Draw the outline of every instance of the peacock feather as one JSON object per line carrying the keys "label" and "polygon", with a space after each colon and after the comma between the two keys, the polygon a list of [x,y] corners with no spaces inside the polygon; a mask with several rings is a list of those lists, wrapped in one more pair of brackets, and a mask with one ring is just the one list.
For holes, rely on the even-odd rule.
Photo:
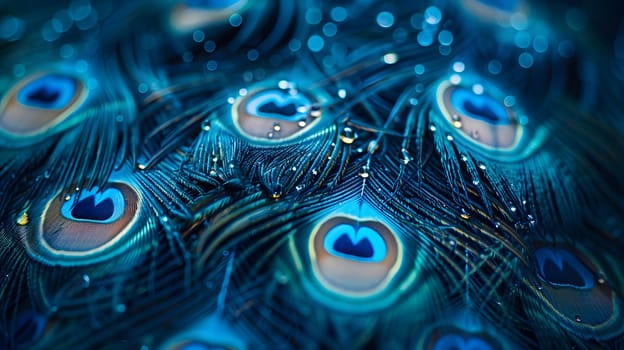
{"label": "peacock feather", "polygon": [[624,186],[622,101],[624,45],[623,7],[615,3],[582,1],[541,3],[527,0],[318,1],[312,0],[169,0],[125,2],[114,0],[69,0],[58,2],[0,3],[0,349],[436,349],[624,349]]}

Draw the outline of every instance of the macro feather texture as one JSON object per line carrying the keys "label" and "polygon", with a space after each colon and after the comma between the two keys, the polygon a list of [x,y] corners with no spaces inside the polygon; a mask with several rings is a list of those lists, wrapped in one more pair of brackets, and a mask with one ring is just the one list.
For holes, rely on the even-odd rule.
{"label": "macro feather texture", "polygon": [[624,84],[624,25],[616,3],[461,0],[383,1],[196,0],[122,1],[71,0],[30,4],[0,2],[0,349],[500,349],[624,349],[624,187],[622,91]]}

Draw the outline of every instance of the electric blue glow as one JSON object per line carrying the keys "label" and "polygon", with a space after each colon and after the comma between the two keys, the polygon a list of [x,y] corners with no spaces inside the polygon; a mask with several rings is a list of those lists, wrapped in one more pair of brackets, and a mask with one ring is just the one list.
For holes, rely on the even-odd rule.
{"label": "electric blue glow", "polygon": [[472,118],[490,123],[491,124],[510,124],[510,119],[506,110],[502,104],[497,100],[490,96],[485,94],[476,94],[470,90],[458,87],[452,91],[450,98],[453,107],[459,112]]}
{"label": "electric blue glow", "polygon": [[347,11],[344,7],[339,7],[339,6],[333,8],[330,13],[330,17],[335,21],[338,22],[342,22],[346,20],[348,16],[348,12]]}
{"label": "electric blue glow", "polygon": [[307,42],[307,45],[310,50],[314,52],[318,52],[322,50],[325,45],[325,41],[324,40],[321,36],[317,35],[313,35],[311,36],[310,36]]}
{"label": "electric blue glow", "polygon": [[379,26],[383,28],[388,28],[392,26],[393,26],[395,19],[393,14],[389,12],[385,11],[379,13],[376,18],[376,21]]}
{"label": "electric blue glow", "polygon": [[121,191],[116,188],[109,188],[102,192],[98,192],[98,188],[96,187],[90,190],[83,190],[80,195],[77,201],[71,200],[65,202],[61,207],[61,214],[66,218],[72,220],[86,222],[91,222],[105,224],[114,222],[123,216],[125,209],[125,200]]}
{"label": "electric blue glow", "polygon": [[265,118],[276,118],[289,121],[305,119],[308,115],[311,101],[302,94],[291,95],[286,91],[274,89],[260,92],[249,100],[246,105],[246,110],[248,114]]}
{"label": "electric blue glow", "polygon": [[538,267],[539,274],[542,279],[554,286],[563,287],[568,287],[580,289],[590,289],[594,287],[594,276],[584,264],[575,256],[567,250],[560,248],[539,248],[534,253]]}
{"label": "electric blue glow", "polygon": [[17,97],[18,102],[25,106],[46,109],[62,109],[68,106],[76,94],[77,84],[75,79],[69,76],[57,74],[49,74],[40,77],[28,83],[18,92]]}
{"label": "electric blue glow", "polygon": [[364,226],[357,228],[349,224],[340,224],[329,230],[324,239],[324,249],[331,254],[343,258],[363,262],[371,262],[371,263],[383,261],[387,253],[387,249],[386,244],[382,236],[372,228]]}
{"label": "electric blue glow", "polygon": [[445,334],[436,341],[433,347],[433,350],[447,350],[451,349],[456,350],[494,350],[494,348],[485,340],[477,336],[465,336],[457,334]]}

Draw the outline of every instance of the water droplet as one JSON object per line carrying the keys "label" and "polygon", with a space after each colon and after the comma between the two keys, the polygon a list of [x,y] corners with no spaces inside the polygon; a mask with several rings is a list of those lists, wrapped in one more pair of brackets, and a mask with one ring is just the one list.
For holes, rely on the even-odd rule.
{"label": "water droplet", "polygon": [[514,96],[508,95],[503,100],[503,104],[508,107],[513,107],[516,103],[516,99]]}
{"label": "water droplet", "polygon": [[379,147],[379,145],[376,140],[371,140],[373,141],[370,141],[367,147],[367,151],[370,153],[374,153]]}
{"label": "water droplet", "polygon": [[90,277],[88,275],[84,274],[82,277],[83,281],[83,288],[88,288],[90,284]]}
{"label": "water droplet", "polygon": [[406,148],[402,148],[401,153],[401,161],[403,164],[407,164],[413,159]]}
{"label": "water droplet", "polygon": [[319,52],[323,49],[325,45],[325,41],[321,36],[317,35],[313,35],[308,38],[307,45],[311,52]]}
{"label": "water droplet", "polygon": [[278,123],[274,123],[273,128],[274,131],[276,132],[280,132],[281,130],[281,125]]}
{"label": "water droplet", "polygon": [[359,174],[359,176],[363,178],[368,178],[370,175],[370,170],[369,166],[365,165],[360,169]]}
{"label": "water droplet", "polygon": [[527,225],[523,222],[522,221],[518,221],[514,223],[514,228],[517,230],[525,230],[527,229]]}
{"label": "water droplet", "polygon": [[516,212],[517,210],[518,209],[514,206],[513,206],[509,209],[513,212]]}
{"label": "water droplet", "polygon": [[493,60],[488,63],[488,70],[491,74],[495,74],[495,75],[500,73],[502,69],[502,65],[500,61],[496,60]]}
{"label": "water droplet", "polygon": [[318,104],[313,104],[311,107],[310,116],[316,118],[321,116],[321,106]]}
{"label": "water droplet", "polygon": [[237,13],[235,13],[230,16],[229,21],[230,25],[234,27],[237,27],[241,25],[243,21],[243,19],[241,15]]}
{"label": "water droplet", "polygon": [[456,85],[460,84],[462,79],[461,80],[461,76],[457,74],[452,74],[449,80],[452,83],[450,84]]}
{"label": "water droplet", "polygon": [[478,130],[474,129],[476,130],[472,130],[471,135],[471,137],[475,139],[475,140],[479,139],[479,135],[480,137]]}
{"label": "water droplet", "polygon": [[481,163],[477,166],[482,170],[486,170],[486,168],[487,168],[485,164]]}
{"label": "water droplet", "polygon": [[343,143],[348,144],[352,144],[355,140],[357,138],[357,134],[349,127],[345,127],[340,135],[340,138]]}
{"label": "water droplet", "polygon": [[534,60],[532,55],[530,53],[526,52],[524,52],[518,57],[518,61],[519,65],[523,68],[530,68],[533,64]]}
{"label": "water droplet", "polygon": [[429,24],[434,25],[440,23],[442,16],[441,10],[434,6],[429,6],[424,12],[424,20]]}
{"label": "water droplet", "polygon": [[28,214],[29,213],[25,212],[18,218],[17,223],[18,225],[23,226],[27,225],[29,223],[29,219]]}
{"label": "water droplet", "polygon": [[448,141],[453,141],[454,139],[452,135],[448,134],[446,137]]}
{"label": "water droplet", "polygon": [[459,61],[455,62],[454,62],[452,67],[455,72],[458,73],[462,73],[465,69],[465,65],[463,62]]}
{"label": "water droplet", "polygon": [[442,30],[438,35],[438,40],[440,44],[444,46],[448,46],[451,45],[454,39],[453,33],[447,30]]}
{"label": "water droplet", "polygon": [[298,126],[298,127],[302,128],[306,127],[307,124],[305,120],[300,120],[300,122],[299,120],[297,124]]}
{"label": "water droplet", "polygon": [[385,11],[381,12],[377,15],[376,21],[379,26],[383,28],[388,28],[393,26],[395,19],[393,14],[389,12]]}
{"label": "water droplet", "polygon": [[274,137],[274,133],[272,132],[268,132],[267,134],[267,138],[272,139]]}
{"label": "water droplet", "polygon": [[429,131],[435,132],[436,130],[436,129],[435,125],[431,124],[429,128],[431,130]]}
{"label": "water droplet", "polygon": [[282,196],[282,192],[283,190],[281,184],[277,184],[273,190],[271,194],[271,197],[274,199],[278,199]]}
{"label": "water droplet", "polygon": [[330,13],[330,17],[335,21],[338,22],[342,22],[346,20],[348,16],[348,14],[347,10],[343,7],[338,6],[333,8]]}
{"label": "water droplet", "polygon": [[582,320],[580,316],[578,315],[575,316],[575,321],[579,323],[583,321]]}
{"label": "water droplet", "polygon": [[274,276],[276,280],[279,284],[286,284],[288,281],[289,280],[287,275],[280,271],[276,271],[274,275]]}
{"label": "water droplet", "polygon": [[126,305],[121,303],[116,305],[115,306],[115,311],[118,313],[124,313],[126,310]]}
{"label": "water droplet", "polygon": [[463,208],[461,208],[461,212],[460,217],[465,220],[469,220],[471,217],[471,215]]}
{"label": "water droplet", "polygon": [[305,18],[308,23],[313,25],[318,24],[322,21],[323,15],[322,10],[316,7],[311,7],[309,8],[308,8],[305,14]]}
{"label": "water droplet", "polygon": [[205,131],[210,131],[211,127],[211,125],[209,121],[204,121],[202,124],[202,130]]}
{"label": "water droplet", "polygon": [[398,55],[395,53],[388,53],[383,56],[383,62],[390,65],[393,64],[397,63],[399,58],[398,59]]}

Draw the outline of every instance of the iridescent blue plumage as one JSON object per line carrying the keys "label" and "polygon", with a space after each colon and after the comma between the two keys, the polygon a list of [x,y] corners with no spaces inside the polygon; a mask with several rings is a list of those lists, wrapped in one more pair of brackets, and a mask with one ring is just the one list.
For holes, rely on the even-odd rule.
{"label": "iridescent blue plumage", "polygon": [[312,1],[216,0],[136,2],[73,0],[63,4],[41,3],[35,11],[20,3],[6,5],[0,20],[0,94],[0,349],[309,349],[536,349],[540,348],[617,349],[624,347],[624,271],[619,260],[624,247],[624,201],[621,87],[622,30],[603,33],[594,24],[622,21],[605,16],[593,19],[591,5],[521,1],[458,0],[436,1]]}

